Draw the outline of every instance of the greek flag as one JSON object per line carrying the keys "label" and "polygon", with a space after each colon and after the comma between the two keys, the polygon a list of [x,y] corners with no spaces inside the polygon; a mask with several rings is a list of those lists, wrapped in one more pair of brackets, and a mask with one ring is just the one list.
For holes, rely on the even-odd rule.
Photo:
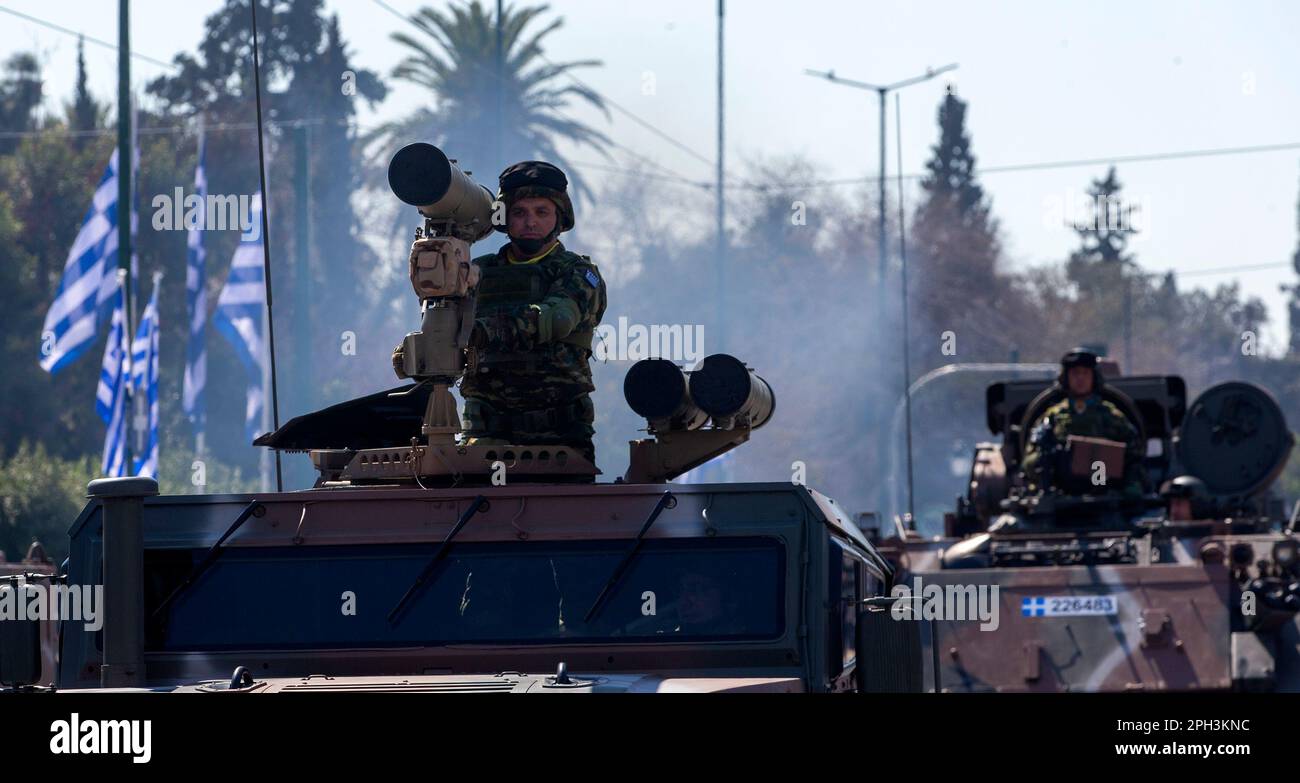
{"label": "greek flag", "polygon": [[158,460],[158,431],[159,413],[158,390],[159,362],[159,337],[158,290],[161,275],[155,274],[153,282],[153,292],[142,316],[132,348],[131,369],[133,406],[136,412],[136,422],[135,431],[143,442],[135,451],[134,475],[153,478],[157,478]]}
{"label": "greek flag", "polygon": [[[206,381],[206,343],[205,326],[207,311],[205,287],[205,252],[202,239],[202,231],[205,227],[201,221],[197,226],[189,229],[187,236],[187,262],[186,281],[187,305],[190,321],[186,362],[184,371],[182,396],[183,410],[193,424],[196,434],[202,433],[205,422],[205,410],[203,402],[203,394]],[[205,148],[203,135],[200,131],[198,146],[198,161],[195,172],[195,191],[198,197],[201,210],[206,203],[207,187],[204,165]]]}
{"label": "greek flag", "polygon": [[48,373],[57,373],[81,355],[94,341],[99,320],[112,308],[121,308],[113,302],[121,296],[115,273],[118,263],[118,154],[115,150],[97,187],[92,201],[70,251],[57,294],[46,315],[42,331],[40,364]]}
{"label": "greek flag", "polygon": [[268,357],[264,341],[266,304],[261,227],[262,196],[259,192],[251,200],[250,219],[254,238],[243,236],[233,256],[228,278],[219,296],[213,324],[233,346],[248,374],[248,383],[245,422],[247,436],[251,442],[260,434],[265,402],[264,365]]}
{"label": "greek flag", "polygon": [[1044,597],[1028,597],[1022,599],[1022,616],[1031,617],[1043,617],[1046,613],[1046,601]]}
{"label": "greek flag", "polygon": [[118,280],[126,275],[109,274],[108,279],[113,283],[112,298],[113,305],[109,338],[106,343],[96,397],[96,411],[107,426],[102,462],[102,472],[106,477],[119,477],[125,475],[125,455],[127,433],[126,406],[130,381],[130,359],[128,351],[125,317],[125,290]]}

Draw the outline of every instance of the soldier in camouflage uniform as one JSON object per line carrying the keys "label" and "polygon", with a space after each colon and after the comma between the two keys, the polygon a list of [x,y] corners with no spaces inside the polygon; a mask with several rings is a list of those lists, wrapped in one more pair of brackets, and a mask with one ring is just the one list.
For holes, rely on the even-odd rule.
{"label": "soldier in camouflage uniform", "polygon": [[1062,370],[1057,382],[1066,393],[1065,399],[1047,409],[1033,425],[1021,466],[1027,478],[1040,488],[1052,487],[1070,494],[1095,493],[1099,490],[1088,482],[1073,481],[1064,462],[1067,438],[1072,435],[1102,438],[1125,443],[1124,473],[1118,482],[1107,479],[1106,489],[1118,488],[1127,496],[1134,497],[1142,495],[1144,449],[1136,429],[1117,406],[1101,397],[1100,390],[1104,380],[1097,366],[1097,355],[1082,349],[1077,349],[1062,357]]}
{"label": "soldier in camouflage uniform", "polygon": [[568,251],[560,242],[557,235],[574,227],[574,211],[567,192],[567,179],[561,170],[545,162],[527,161],[510,166],[501,174],[498,198],[506,208],[506,224],[495,227],[511,239],[495,253],[473,259],[482,272],[477,291],[477,317],[470,341],[468,368],[460,387],[464,399],[463,426],[468,442],[492,444],[565,444],[594,461],[594,409],[590,395],[594,390],[589,362],[593,336],[606,308],[606,286],[591,258]]}

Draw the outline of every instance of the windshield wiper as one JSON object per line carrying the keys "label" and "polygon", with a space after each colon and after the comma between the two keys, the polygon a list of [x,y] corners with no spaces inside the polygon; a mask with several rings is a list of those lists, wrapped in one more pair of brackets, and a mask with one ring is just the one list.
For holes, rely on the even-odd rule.
{"label": "windshield wiper", "polygon": [[254,500],[243,509],[233,523],[207,552],[204,557],[191,571],[182,583],[169,594],[153,613],[153,617],[158,616],[184,591],[194,583],[212,564],[220,553],[222,545],[232,535],[252,516],[261,516],[265,515],[265,509],[260,501]]}
{"label": "windshield wiper", "polygon": [[645,536],[664,508],[675,508],[677,500],[670,491],[665,491],[646,520],[629,549],[603,587],[584,618],[584,623],[590,623],[598,612],[607,597],[620,579],[633,558],[639,550]]}
{"label": "windshield wiper", "polygon": [[490,505],[484,496],[477,495],[442,542],[422,571],[397,604],[387,615],[387,619],[390,624],[394,624],[394,619],[425,584],[429,576],[448,551],[451,543],[472,516],[477,512],[486,511]]}

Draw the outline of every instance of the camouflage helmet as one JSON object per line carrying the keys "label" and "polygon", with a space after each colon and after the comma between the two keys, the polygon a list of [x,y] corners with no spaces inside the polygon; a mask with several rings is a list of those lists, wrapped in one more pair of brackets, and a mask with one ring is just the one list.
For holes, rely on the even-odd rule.
{"label": "camouflage helmet", "polygon": [[[567,178],[562,170],[551,164],[540,161],[523,161],[507,167],[500,175],[497,199],[505,204],[508,209],[516,200],[532,197],[548,198],[556,204],[558,215],[557,223],[553,235],[572,229],[575,224],[573,205],[567,193]],[[507,225],[496,225],[496,231],[507,232]]]}
{"label": "camouflage helmet", "polygon": [[1057,381],[1062,388],[1066,388],[1068,371],[1075,367],[1085,367],[1092,370],[1094,379],[1093,392],[1097,394],[1104,382],[1104,377],[1099,366],[1099,358],[1097,354],[1083,347],[1079,347],[1068,352],[1060,360],[1061,368]]}

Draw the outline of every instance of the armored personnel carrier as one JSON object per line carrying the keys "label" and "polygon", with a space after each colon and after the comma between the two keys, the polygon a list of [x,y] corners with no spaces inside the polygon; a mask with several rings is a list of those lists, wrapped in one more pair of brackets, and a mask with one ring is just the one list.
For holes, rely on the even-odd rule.
{"label": "armored personnel carrier", "polygon": [[[312,488],[295,492],[163,497],[149,478],[102,479],[90,483],[90,501],[70,528],[70,561],[55,581],[66,587],[103,585],[102,629],[60,619],[57,669],[51,680],[39,676],[38,622],[0,623],[0,687],[168,691],[295,692],[907,691],[921,689],[918,625],[891,621],[887,607],[893,569],[831,498],[791,483],[672,485],[670,480],[744,442],[773,415],[774,397],[769,384],[733,356],[713,355],[690,373],[665,360],[644,360],[628,370],[624,397],[647,422],[648,438],[631,441],[628,470],[612,482],[600,482],[595,464],[564,444],[492,445],[463,443],[450,387],[464,370],[465,325],[472,324],[474,285],[467,244],[482,235],[490,198],[437,149],[422,144],[395,157],[394,188],[427,217],[411,260],[411,281],[422,303],[423,326],[404,340],[403,365],[414,383],[298,417],[256,442],[279,451],[308,452],[320,475]],[[24,595],[39,587],[16,580],[1,589]]]}
{"label": "armored personnel carrier", "polygon": [[1277,404],[1265,389],[1232,381],[1208,388],[1188,405],[1185,382],[1178,376],[1108,377],[1102,393],[1136,428],[1147,449],[1143,467],[1154,491],[1138,498],[1114,493],[1068,494],[1035,488],[1020,470],[1030,428],[1063,393],[1048,380],[1017,380],[991,384],[986,391],[987,426],[1001,440],[977,445],[967,490],[944,520],[944,536],[923,539],[904,518],[879,548],[899,570],[899,581],[943,591],[995,588],[1001,617],[997,629],[981,631],[977,623],[945,616],[940,606],[930,613],[926,665],[945,691],[1063,691],[1300,690],[1300,564],[1295,515],[1288,517],[1269,489],[1288,461],[1294,439]]}

